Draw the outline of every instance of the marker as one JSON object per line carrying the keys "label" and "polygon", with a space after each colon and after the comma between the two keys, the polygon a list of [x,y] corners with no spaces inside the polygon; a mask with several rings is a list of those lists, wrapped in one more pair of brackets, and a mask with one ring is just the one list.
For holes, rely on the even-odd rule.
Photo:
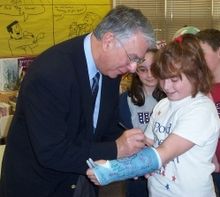
{"label": "marker", "polygon": [[119,122],[118,121],[118,125],[122,127],[123,129],[128,130],[128,129],[123,123]]}

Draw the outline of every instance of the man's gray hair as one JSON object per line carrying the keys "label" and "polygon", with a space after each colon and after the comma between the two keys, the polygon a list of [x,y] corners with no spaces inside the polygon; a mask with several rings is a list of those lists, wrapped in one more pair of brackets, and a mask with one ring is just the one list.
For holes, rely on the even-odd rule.
{"label": "man's gray hair", "polygon": [[136,9],[128,7],[123,5],[118,5],[120,6],[117,6],[111,10],[109,12],[97,26],[93,32],[96,38],[100,40],[106,32],[111,32],[119,39],[123,40],[127,39],[133,35],[138,32],[142,32],[144,37],[145,37],[146,41],[149,45],[150,49],[151,48],[155,47],[155,37],[153,29],[151,24],[149,20],[142,13],[139,9]]}

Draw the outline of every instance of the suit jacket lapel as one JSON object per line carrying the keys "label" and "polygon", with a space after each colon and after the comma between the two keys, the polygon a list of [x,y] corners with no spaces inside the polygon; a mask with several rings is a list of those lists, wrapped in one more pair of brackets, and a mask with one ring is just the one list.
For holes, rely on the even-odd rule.
{"label": "suit jacket lapel", "polygon": [[119,98],[119,92],[117,92],[117,89],[119,89],[120,79],[120,77],[116,78],[117,79],[112,79],[108,77],[103,75],[102,80],[102,86],[100,102],[100,107],[99,114],[96,131],[97,131],[98,134],[99,130],[101,131],[105,130],[105,120],[109,118],[105,115],[109,113],[108,112],[110,109],[111,111],[114,106],[110,106],[112,102],[113,97],[118,97],[115,99]]}
{"label": "suit jacket lapel", "polygon": [[88,73],[87,65],[85,57],[85,53],[84,50],[83,45],[84,35],[81,40],[79,40],[78,46],[81,46],[80,49],[78,48],[79,55],[77,59],[75,59],[77,65],[76,68],[76,76],[79,83],[81,95],[81,100],[83,104],[82,105],[84,117],[86,120],[88,128],[88,129],[92,131],[89,133],[93,134],[93,114],[92,99],[92,95],[89,78]]}

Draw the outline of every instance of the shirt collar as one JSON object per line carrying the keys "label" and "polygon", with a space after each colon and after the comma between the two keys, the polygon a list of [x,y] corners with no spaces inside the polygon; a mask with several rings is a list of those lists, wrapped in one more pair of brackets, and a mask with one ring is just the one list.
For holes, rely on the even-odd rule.
{"label": "shirt collar", "polygon": [[91,44],[91,37],[92,33],[91,33],[87,35],[84,40],[84,47],[85,53],[87,64],[89,78],[90,80],[94,77],[97,72],[99,72],[97,68],[96,67],[94,59],[92,55]]}

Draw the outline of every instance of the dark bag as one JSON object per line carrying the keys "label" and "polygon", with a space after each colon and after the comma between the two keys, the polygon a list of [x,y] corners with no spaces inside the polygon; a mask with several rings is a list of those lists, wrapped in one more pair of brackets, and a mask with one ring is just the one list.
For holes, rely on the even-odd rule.
{"label": "dark bag", "polygon": [[82,175],[80,175],[77,182],[73,197],[97,197],[98,192],[97,192],[95,187],[88,179],[88,178]]}

